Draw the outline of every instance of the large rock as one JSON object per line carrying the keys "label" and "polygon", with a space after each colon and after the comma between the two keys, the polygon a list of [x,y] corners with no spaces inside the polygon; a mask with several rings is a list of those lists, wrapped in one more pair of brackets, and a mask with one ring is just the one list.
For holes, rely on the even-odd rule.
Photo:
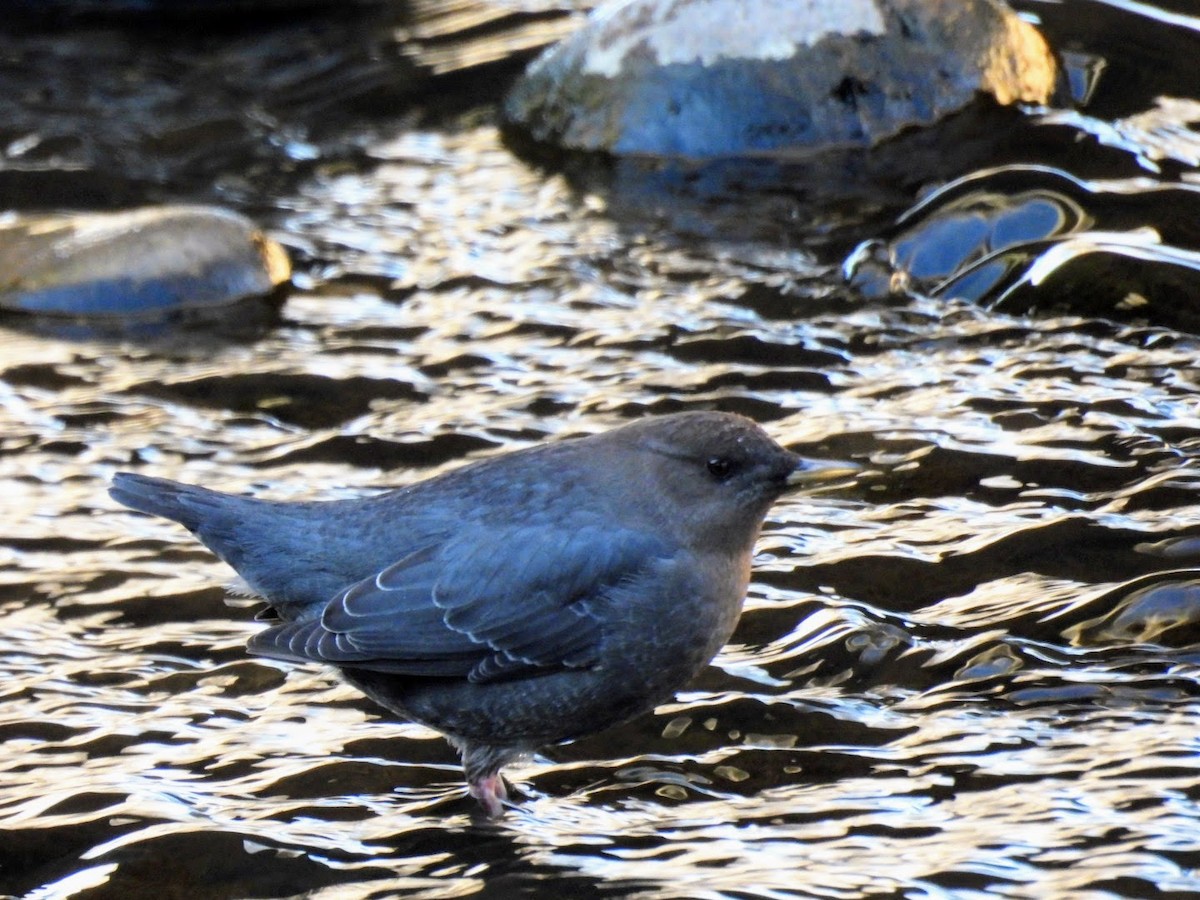
{"label": "large rock", "polygon": [[1049,102],[1056,88],[1057,70],[1052,54],[1038,31],[995,0],[623,0],[599,7],[582,29],[535,61],[507,98],[506,117],[536,140],[576,149],[618,153],[704,157],[832,146],[872,146],[910,126],[933,123],[986,94],[1000,104]]}

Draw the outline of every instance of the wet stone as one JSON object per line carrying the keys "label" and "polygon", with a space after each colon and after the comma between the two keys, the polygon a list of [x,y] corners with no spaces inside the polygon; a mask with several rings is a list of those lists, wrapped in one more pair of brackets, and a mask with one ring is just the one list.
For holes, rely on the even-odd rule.
{"label": "wet stone", "polygon": [[217,207],[195,206],[162,206],[110,213],[82,213],[51,215],[15,215],[0,224],[0,269],[6,274],[0,288],[0,310],[58,317],[138,318],[159,317],[186,310],[225,308],[245,299],[269,295],[290,279],[291,271],[287,253],[244,216]]}
{"label": "wet stone", "polygon": [[869,147],[896,135],[906,127],[932,124],[987,95],[1001,105],[1049,102],[1057,87],[1057,68],[1049,48],[1036,29],[995,0],[847,0],[835,4],[781,0],[746,4],[739,0],[640,0],[605,4],[578,32],[537,59],[507,98],[507,118],[537,141],[574,149],[636,155],[705,157],[840,146]]}

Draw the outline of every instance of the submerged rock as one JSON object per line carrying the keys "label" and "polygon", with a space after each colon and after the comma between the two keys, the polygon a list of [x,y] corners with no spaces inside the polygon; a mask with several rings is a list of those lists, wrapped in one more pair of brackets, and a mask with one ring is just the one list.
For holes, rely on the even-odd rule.
{"label": "submerged rock", "polygon": [[618,153],[704,157],[832,146],[872,146],[910,126],[930,124],[965,107],[983,92],[1000,104],[1049,102],[1057,85],[1057,66],[1040,32],[996,0],[756,0],[621,0],[600,7],[581,30],[537,59],[506,99],[506,117],[536,140],[576,149]]}
{"label": "submerged rock", "polygon": [[0,226],[0,309],[49,316],[146,319],[166,317],[179,312],[228,307],[247,298],[269,295],[290,279],[290,262],[282,247],[262,233],[248,218],[220,208],[197,206],[165,206],[110,213],[14,216]]}
{"label": "submerged rock", "polygon": [[875,298],[916,294],[968,301],[1001,313],[1090,316],[1137,325],[1147,324],[1200,334],[1200,309],[1193,299],[1200,294],[1200,253],[1194,249],[1200,236],[1200,188],[1185,183],[1164,185],[1139,181],[1087,182],[1053,167],[1011,165],[980,171],[942,186],[900,216],[890,234],[860,243],[842,265],[846,280],[858,293]]}
{"label": "submerged rock", "polygon": [[1098,615],[1065,628],[1063,633],[1073,646],[1084,647],[1136,644],[1156,644],[1164,646],[1193,647],[1200,643],[1200,570],[1187,569],[1142,576],[1112,589],[1100,592],[1079,605],[1080,610],[1098,610]]}

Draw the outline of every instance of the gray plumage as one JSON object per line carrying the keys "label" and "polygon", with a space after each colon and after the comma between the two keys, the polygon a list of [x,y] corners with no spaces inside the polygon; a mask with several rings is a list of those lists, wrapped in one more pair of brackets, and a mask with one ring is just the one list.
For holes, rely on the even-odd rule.
{"label": "gray plumage", "polygon": [[846,472],[808,463],[779,446],[751,421],[728,413],[698,412],[643,419],[613,431],[496,456],[372,498],[315,502],[279,502],[234,495],[131,473],[117,474],[109,493],[125,506],[180,522],[270,604],[280,620],[249,640],[251,652],[280,659],[338,665],[347,679],[387,709],[441,731],[460,749],[470,789],[491,816],[501,815],[505,792],[500,767],[539,746],[583,736],[648,711],[683,686],[712,659],[736,625],[749,577],[752,549],[768,508],[790,485]]}

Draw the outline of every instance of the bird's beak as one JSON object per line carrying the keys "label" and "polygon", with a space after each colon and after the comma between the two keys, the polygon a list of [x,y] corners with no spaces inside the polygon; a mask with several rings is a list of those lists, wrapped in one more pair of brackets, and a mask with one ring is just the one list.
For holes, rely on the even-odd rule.
{"label": "bird's beak", "polygon": [[855,476],[862,471],[861,467],[849,462],[821,461],[799,458],[796,467],[786,476],[786,483],[790,487],[814,486]]}

